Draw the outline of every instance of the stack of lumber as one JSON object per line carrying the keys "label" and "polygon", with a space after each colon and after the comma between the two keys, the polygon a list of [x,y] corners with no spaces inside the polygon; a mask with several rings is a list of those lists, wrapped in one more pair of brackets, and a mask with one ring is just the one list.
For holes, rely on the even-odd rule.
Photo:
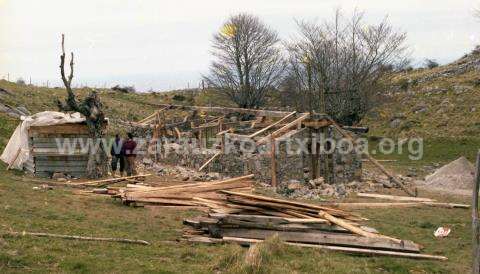
{"label": "stack of lumber", "polygon": [[168,186],[157,187],[141,185],[129,184],[125,187],[108,187],[106,192],[115,198],[120,198],[126,204],[132,204],[136,206],[143,206],[147,205],[152,206],[179,207],[190,208],[205,208],[202,199],[208,199],[208,201],[213,203],[218,202],[222,202],[226,200],[225,194],[220,193],[217,191],[224,190],[251,191],[253,174],[219,181],[176,184]]}
{"label": "stack of lumber", "polygon": [[248,245],[259,242],[276,235],[287,244],[294,245],[355,253],[395,256],[414,258],[436,259],[445,260],[446,257],[421,254],[419,245],[407,240],[401,240],[380,234],[375,229],[362,226],[358,223],[367,219],[343,210],[324,206],[233,191],[220,191],[227,197],[224,201],[205,198],[193,199],[210,208],[211,212],[208,216],[184,220],[184,224],[190,226],[184,230],[183,239],[189,242],[206,243],[212,244],[217,243],[234,242],[244,245]]}

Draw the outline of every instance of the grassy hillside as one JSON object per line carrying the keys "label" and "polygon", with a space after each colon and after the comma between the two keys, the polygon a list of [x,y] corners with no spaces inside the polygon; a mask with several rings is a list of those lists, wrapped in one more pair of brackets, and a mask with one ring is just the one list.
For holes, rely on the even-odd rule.
{"label": "grassy hillside", "polygon": [[389,136],[399,136],[404,137],[417,136],[428,138],[446,137],[447,138],[480,136],[480,53],[475,51],[454,63],[432,69],[420,69],[395,74],[392,79],[392,87],[389,91],[389,102],[371,111],[363,123],[371,127],[372,135]]}
{"label": "grassy hillside", "polygon": [[[160,94],[150,93],[141,94],[133,93],[125,93],[108,90],[103,90],[98,90],[102,102],[103,102],[107,116],[112,119],[120,119],[130,121],[136,121],[152,113],[156,108],[148,103],[160,103],[165,97]],[[21,106],[25,106],[30,112],[34,113],[47,110],[52,110],[57,111],[55,100],[58,98],[62,99],[66,97],[66,90],[58,88],[45,88],[33,86],[24,86],[2,80],[0,80],[0,87],[10,91],[13,95],[5,95],[0,98],[0,102],[14,107]],[[79,98],[86,96],[89,92],[89,89],[76,89],[75,92]]]}

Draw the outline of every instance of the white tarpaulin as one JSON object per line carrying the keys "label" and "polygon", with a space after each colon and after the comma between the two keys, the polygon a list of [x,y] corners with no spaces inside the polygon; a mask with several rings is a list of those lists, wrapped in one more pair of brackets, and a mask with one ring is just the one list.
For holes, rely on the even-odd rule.
{"label": "white tarpaulin", "polygon": [[28,131],[31,126],[44,126],[83,122],[86,120],[79,112],[71,114],[49,111],[44,111],[31,116],[22,117],[22,122],[16,129],[12,135],[1,156],[0,155],[0,160],[10,165],[10,168],[18,169],[22,169],[24,163],[28,160],[30,152],[28,145]]}

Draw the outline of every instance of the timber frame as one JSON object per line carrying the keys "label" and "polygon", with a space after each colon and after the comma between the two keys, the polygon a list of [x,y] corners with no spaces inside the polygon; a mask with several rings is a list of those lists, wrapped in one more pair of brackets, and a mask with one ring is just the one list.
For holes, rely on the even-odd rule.
{"label": "timber frame", "polygon": [[[345,138],[355,140],[354,133],[366,133],[369,128],[353,127],[343,127],[338,124],[326,114],[289,112],[285,111],[199,106],[191,106],[160,104],[155,104],[159,109],[147,117],[137,122],[129,122],[131,126],[147,128],[153,131],[151,147],[155,146],[154,151],[158,151],[159,145],[158,140],[163,137],[172,137],[176,138],[191,137],[196,139],[200,148],[213,148],[219,150],[199,168],[200,171],[205,169],[225,151],[225,139],[236,140],[243,140],[252,142],[259,146],[267,145],[270,150],[271,164],[271,178],[272,186],[276,188],[277,180],[276,153],[275,151],[277,143],[301,131],[306,132],[311,136],[325,133],[329,127]],[[411,196],[415,196],[416,192],[407,188],[399,178],[389,171],[367,153],[363,153],[362,157],[367,159],[394,183]],[[328,170],[328,165],[325,160],[321,158],[320,153],[311,153],[311,179],[319,178],[318,170],[321,169],[321,165],[325,165],[323,170]],[[221,141],[219,145],[211,144],[208,139],[213,137],[220,137]],[[158,161],[160,157],[158,152],[154,152],[154,160]],[[171,119],[173,112],[177,119]],[[179,112],[183,113],[183,117],[178,117]]]}

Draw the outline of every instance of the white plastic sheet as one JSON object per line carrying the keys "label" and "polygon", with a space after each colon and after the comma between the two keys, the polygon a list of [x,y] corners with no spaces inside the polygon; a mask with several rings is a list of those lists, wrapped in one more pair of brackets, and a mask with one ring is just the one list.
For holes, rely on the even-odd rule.
{"label": "white plastic sheet", "polygon": [[49,111],[44,111],[31,116],[22,117],[23,120],[13,133],[0,158],[4,162],[10,165],[10,168],[17,169],[22,169],[24,164],[28,159],[30,155],[30,151],[28,145],[28,131],[31,126],[44,126],[84,122],[85,118],[79,113],[71,113],[73,114]]}

